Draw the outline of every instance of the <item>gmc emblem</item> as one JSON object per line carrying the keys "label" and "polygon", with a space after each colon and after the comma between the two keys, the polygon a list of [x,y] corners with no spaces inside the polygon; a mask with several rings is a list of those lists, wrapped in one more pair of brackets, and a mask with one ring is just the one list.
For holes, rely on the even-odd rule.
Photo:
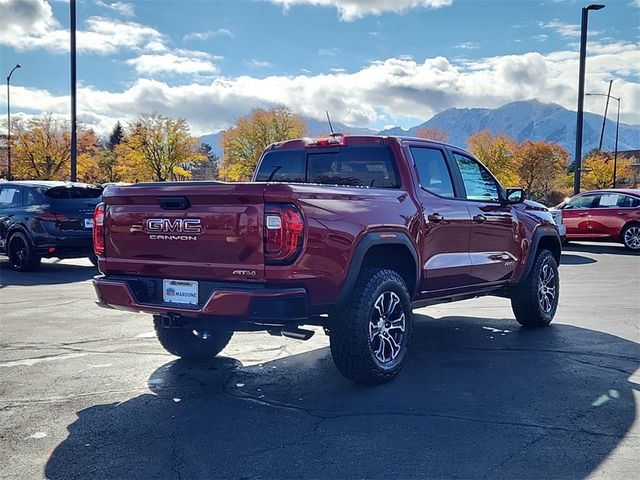
{"label": "gmc emblem", "polygon": [[[196,240],[195,235],[202,233],[202,228],[201,219],[185,219],[181,218],[175,219],[160,219],[152,218],[145,221],[145,232],[150,234],[150,239],[156,240]],[[175,234],[173,235],[164,235],[166,234]]]}

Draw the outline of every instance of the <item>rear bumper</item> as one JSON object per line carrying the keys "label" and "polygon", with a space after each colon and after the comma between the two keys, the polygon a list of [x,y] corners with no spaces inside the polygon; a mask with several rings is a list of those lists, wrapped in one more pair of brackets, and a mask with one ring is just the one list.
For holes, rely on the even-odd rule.
{"label": "rear bumper", "polygon": [[161,299],[161,292],[158,292],[158,283],[161,279],[138,277],[116,277],[99,275],[94,277],[93,284],[97,294],[100,306],[128,311],[141,312],[153,314],[173,314],[188,317],[218,317],[227,319],[248,320],[255,324],[268,326],[303,321],[309,317],[309,310],[307,292],[302,288],[275,289],[253,284],[236,284],[209,282],[204,282],[198,305],[193,307],[165,303]]}
{"label": "rear bumper", "polygon": [[93,245],[91,236],[59,237],[44,236],[34,238],[35,249],[38,255],[46,257],[71,258],[86,257],[93,253]]}

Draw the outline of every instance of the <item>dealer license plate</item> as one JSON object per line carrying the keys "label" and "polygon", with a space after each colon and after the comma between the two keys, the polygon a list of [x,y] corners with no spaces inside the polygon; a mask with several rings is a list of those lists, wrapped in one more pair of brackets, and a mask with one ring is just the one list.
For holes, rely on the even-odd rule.
{"label": "dealer license plate", "polygon": [[192,281],[165,279],[163,281],[163,302],[172,303],[193,305],[197,305],[198,301],[198,282]]}

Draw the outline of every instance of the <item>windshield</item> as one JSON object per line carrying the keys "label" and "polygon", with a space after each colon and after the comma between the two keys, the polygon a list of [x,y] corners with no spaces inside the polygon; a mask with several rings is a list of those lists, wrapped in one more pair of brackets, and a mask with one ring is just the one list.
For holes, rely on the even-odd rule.
{"label": "windshield", "polygon": [[306,183],[383,188],[399,188],[399,182],[395,164],[390,149],[383,145],[340,147],[333,149],[311,150],[313,149],[272,151],[265,154],[259,166],[255,176],[255,181],[260,182]]}

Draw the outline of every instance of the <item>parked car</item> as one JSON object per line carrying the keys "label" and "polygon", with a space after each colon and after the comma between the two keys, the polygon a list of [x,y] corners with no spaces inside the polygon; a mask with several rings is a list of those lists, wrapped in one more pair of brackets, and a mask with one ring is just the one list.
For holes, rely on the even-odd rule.
{"label": "parked car", "polygon": [[93,214],[95,207],[101,201],[102,187],[80,183],[45,181],[12,181],[0,183],[0,253],[7,255],[11,266],[18,271],[30,271],[37,268],[42,258],[70,258],[87,257],[96,262],[92,244]]}
{"label": "parked car", "polygon": [[562,210],[555,208],[549,208],[549,212],[552,214],[555,224],[557,225],[559,234],[563,243],[566,243],[566,234],[567,230],[563,220]]}
{"label": "parked car", "polygon": [[598,241],[622,243],[625,247],[633,251],[640,251],[640,189],[607,189],[584,192],[570,198],[555,207],[562,211],[563,221],[567,228],[566,240],[579,240]]}
{"label": "parked car", "polygon": [[344,376],[358,383],[383,383],[395,377],[406,357],[413,328],[412,308],[487,295],[510,297],[516,320],[527,327],[544,327],[552,321],[558,304],[561,244],[557,228],[547,207],[525,200],[523,189],[504,189],[484,165],[467,152],[456,147],[421,139],[368,136],[334,136],[330,138],[293,140],[271,145],[263,154],[251,183],[198,182],[137,184],[125,187],[109,186],[95,214],[94,240],[101,275],[93,280],[101,306],[152,313],[158,338],[166,350],[180,357],[202,361],[217,355],[227,344],[236,330],[266,330],[273,334],[305,339],[314,333],[299,327],[319,324],[328,333],[333,361]]}

